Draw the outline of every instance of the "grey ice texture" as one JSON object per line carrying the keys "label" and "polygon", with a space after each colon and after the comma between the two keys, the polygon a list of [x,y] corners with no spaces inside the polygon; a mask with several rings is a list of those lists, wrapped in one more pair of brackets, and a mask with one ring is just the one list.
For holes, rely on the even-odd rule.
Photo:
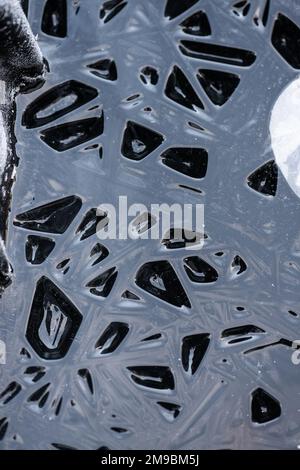
{"label": "grey ice texture", "polygon": [[[30,1],[29,19],[51,71],[42,90],[17,98],[16,137],[20,163],[14,188],[7,250],[14,266],[14,282],[1,299],[0,340],[6,344],[6,365],[0,365],[0,392],[14,381],[23,388],[10,402],[0,405],[0,419],[6,418],[8,425],[0,446],[4,449],[54,449],[54,443],[79,449],[96,449],[103,446],[114,449],[296,449],[300,444],[300,369],[291,360],[292,350],[287,344],[279,344],[244,354],[248,350],[284,339],[291,341],[300,337],[300,231],[299,220],[300,202],[279,171],[276,196],[266,196],[250,188],[247,183],[248,176],[265,163],[274,159],[269,132],[271,111],[281,91],[299,75],[271,45],[271,36],[276,16],[281,12],[300,26],[300,1],[272,0],[266,27],[256,27],[251,16],[260,2],[252,0],[250,14],[241,18],[232,12],[232,1],[201,0],[172,20],[164,18],[165,0],[132,0],[110,21],[104,24],[98,17],[102,2],[94,0],[68,1],[67,37],[63,38],[46,35],[40,30],[45,0]],[[183,260],[192,254],[183,249],[167,250],[159,241],[113,240],[106,243],[110,255],[98,265],[91,266],[90,251],[98,241],[95,235],[81,242],[75,232],[86,212],[102,203],[115,203],[119,195],[127,195],[129,202],[203,203],[205,207],[205,230],[208,236],[202,250],[193,254],[205,260],[218,271],[218,279],[212,283],[192,283],[185,271]],[[27,129],[21,125],[22,113],[33,100],[52,87],[67,80],[76,80],[94,87],[99,93],[94,100],[49,124],[45,128],[72,121],[104,114],[104,133],[93,140],[64,152],[57,152],[39,138],[43,128]],[[82,323],[67,354],[59,360],[42,359],[24,337],[37,283],[42,276],[49,278],[82,313]],[[12,225],[16,216],[33,208],[72,195],[79,196],[84,204],[64,234],[38,233]],[[178,308],[142,290],[135,282],[136,273],[143,263],[164,259],[171,263],[191,303],[191,308]],[[250,68],[187,58],[177,48],[180,39],[227,45],[256,52],[256,61]],[[202,147],[208,151],[208,169],[205,178],[196,180],[162,166],[160,154],[173,146]],[[120,155],[123,132],[128,119],[159,132],[166,138],[160,146],[139,163]],[[241,83],[223,107],[213,106],[195,76],[199,68],[222,70],[239,74]],[[205,106],[205,110],[191,111],[168,99],[163,92],[174,64],[181,68]],[[133,381],[128,366],[169,366],[175,381],[174,390],[160,390],[142,386]],[[192,374],[183,369],[181,349],[183,337],[204,333],[210,334],[209,346],[196,372]],[[251,395],[259,387],[280,402],[281,415],[263,425],[251,420]],[[94,344],[112,321],[127,323],[130,331],[113,353],[94,357]],[[55,241],[55,248],[42,265],[31,265],[25,259],[25,246],[28,235],[43,235]],[[207,38],[187,37],[178,25],[198,10],[206,11],[212,33]],[[93,296],[85,284],[111,267],[117,267],[118,276],[110,294],[105,298]],[[230,344],[222,338],[222,331],[244,325],[254,325],[266,333],[252,335],[247,341]],[[116,81],[101,80],[86,67],[102,58],[112,58],[119,74]],[[139,78],[140,70],[149,64],[159,72],[158,85],[146,87]],[[50,384],[46,402],[41,406],[30,397],[45,384]],[[179,405],[181,413],[174,419],[156,402],[167,402]],[[237,254],[245,261],[248,269],[239,275],[230,267]],[[37,383],[24,371],[29,367],[43,367],[44,375]],[[93,392],[77,372],[88,368],[93,384]],[[55,267],[64,259],[70,259],[70,270],[65,274]],[[121,299],[124,290],[134,292],[142,301]],[[103,145],[103,158],[99,159],[99,149],[82,150],[94,142]],[[207,130],[203,133],[187,123],[193,121]],[[153,341],[140,341],[159,332],[161,337]],[[54,413],[56,403],[63,397],[58,415]],[[194,192],[178,185],[195,187],[203,193]],[[19,355],[24,347],[32,358]],[[131,102],[125,99],[136,94],[140,96]]]}

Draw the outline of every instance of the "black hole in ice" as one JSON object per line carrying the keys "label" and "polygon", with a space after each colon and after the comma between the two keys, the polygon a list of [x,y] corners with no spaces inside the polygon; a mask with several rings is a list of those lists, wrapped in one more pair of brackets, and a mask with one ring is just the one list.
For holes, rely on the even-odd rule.
{"label": "black hole in ice", "polygon": [[7,386],[7,387],[0,395],[0,403],[1,405],[5,405],[15,398],[18,394],[22,389],[21,385],[14,381]]}
{"label": "black hole in ice", "polygon": [[240,311],[244,311],[245,309],[245,308],[241,306],[237,306],[236,309],[236,310]]}
{"label": "black hole in ice", "polygon": [[112,267],[89,282],[86,286],[86,287],[90,288],[90,293],[97,296],[103,297],[107,297],[110,293],[116,280],[118,273],[118,272],[115,267]]}
{"label": "black hole in ice", "polygon": [[100,19],[105,23],[107,23],[119,13],[120,13],[127,4],[127,2],[123,2],[123,0],[109,0],[104,2],[100,11]]}
{"label": "black hole in ice", "polygon": [[87,385],[90,392],[92,394],[94,393],[94,389],[93,384],[92,377],[89,370],[85,368],[78,370],[78,374],[80,378],[81,377]]}
{"label": "black hole in ice", "polygon": [[47,0],[44,9],[42,20],[42,24],[41,28],[44,33],[48,35],[62,38],[66,37],[67,33],[67,0]]}
{"label": "black hole in ice", "polygon": [[185,371],[190,373],[193,375],[197,370],[206,352],[209,345],[210,339],[210,334],[206,333],[197,334],[184,337],[182,341],[182,347],[181,352],[182,364]]}
{"label": "black hole in ice", "polygon": [[159,75],[157,71],[154,67],[150,66],[146,66],[141,70],[140,74],[140,78],[142,82],[146,85],[155,85],[158,83]]}
{"label": "black hole in ice", "polygon": [[126,102],[130,102],[136,100],[142,96],[138,93],[135,94],[131,95],[125,99]]}
{"label": "black hole in ice", "polygon": [[202,234],[192,231],[186,229],[178,228],[171,228],[164,236],[161,243],[168,249],[178,249],[187,247],[195,244],[199,244],[204,237]]}
{"label": "black hole in ice", "polygon": [[246,17],[250,10],[251,4],[248,0],[242,0],[244,1],[240,1],[234,4],[232,8],[234,14],[240,17]]}
{"label": "black hole in ice", "polygon": [[97,255],[97,258],[93,261],[92,266],[94,266],[105,259],[109,254],[109,250],[103,245],[99,243],[97,243],[92,249],[90,253],[90,257],[93,257]]}
{"label": "black hole in ice", "polygon": [[[57,400],[54,400],[53,406],[57,407],[56,408],[55,411],[55,415],[58,416],[61,410],[62,403],[63,401],[63,397],[61,397],[58,401],[58,403]],[[57,403],[57,405],[55,404]]]}
{"label": "black hole in ice", "polygon": [[30,210],[24,213],[17,215],[14,221],[14,225],[25,229],[43,232],[47,232],[57,234],[61,234],[65,232],[76,216],[81,208],[82,202],[80,198],[76,196],[71,196],[58,200],[54,201]]}
{"label": "black hole in ice", "polygon": [[296,69],[300,69],[300,30],[298,26],[283,14],[279,13],[277,18],[275,22],[272,34],[272,43],[274,47],[283,58],[291,66]]}
{"label": "black hole in ice", "polygon": [[30,353],[26,350],[27,349],[23,347],[20,352],[20,356],[23,358],[30,359],[31,357]]}
{"label": "black hole in ice", "polygon": [[[244,351],[244,354],[248,354],[256,351],[265,349],[267,348],[276,346],[281,345],[288,346],[286,347],[292,348],[293,346],[293,342],[284,338],[280,338],[279,340],[271,343],[269,343],[252,348],[246,351]],[[295,348],[298,349],[298,348],[299,347]]]}
{"label": "black hole in ice", "polygon": [[[75,232],[81,234],[80,240],[82,241],[88,238],[93,235],[97,233],[97,228],[104,228],[104,225],[107,225],[108,221],[107,217],[107,213],[100,211],[102,212],[97,213],[97,208],[91,208],[85,215],[82,221]],[[100,226],[97,225],[100,224]]]}
{"label": "black hole in ice", "polygon": [[202,191],[199,189],[188,186],[186,185],[180,184],[177,186],[183,189],[186,189],[191,191],[194,192],[201,194],[202,194]]}
{"label": "black hole in ice", "polygon": [[154,296],[177,307],[180,307],[184,306],[190,308],[191,305],[187,296],[171,264],[168,261],[160,260],[158,261],[149,262],[140,267],[136,276],[136,284],[142,289]]}
{"label": "black hole in ice", "polygon": [[154,334],[148,337],[142,339],[141,342],[153,341],[161,338],[163,336],[159,333],[155,334]]}
{"label": "black hole in ice", "polygon": [[161,407],[162,407],[164,412],[163,413],[167,418],[168,419],[172,421],[178,417],[180,413],[181,407],[180,405],[168,402],[160,401],[158,401],[157,404]]}
{"label": "black hole in ice", "polygon": [[70,80],[53,87],[33,101],[26,109],[22,118],[22,125],[28,128],[34,128],[42,126],[59,118],[67,114],[94,99],[99,94],[95,88],[74,80]]}
{"label": "black hole in ice", "polygon": [[142,234],[149,230],[156,223],[156,219],[151,213],[147,212],[144,212],[139,215],[132,221],[131,226],[131,230],[134,235],[137,236]]}
{"label": "black hole in ice", "polygon": [[197,77],[203,88],[206,93],[210,99],[215,105],[222,106],[226,103],[233,93],[240,82],[240,78],[236,74],[220,71],[204,69],[199,69]]}
{"label": "black hole in ice", "polygon": [[38,405],[41,409],[45,405],[47,400],[49,396],[49,391],[50,383],[47,383],[37,390],[32,394],[30,396],[27,401],[30,402],[38,402]]}
{"label": "black hole in ice", "polygon": [[200,36],[209,36],[211,33],[211,28],[206,13],[202,11],[198,11],[188,18],[183,21],[180,25],[184,33],[191,35]]}
{"label": "black hole in ice", "polygon": [[204,110],[204,106],[197,94],[185,75],[182,71],[178,66],[174,66],[173,69],[168,78],[166,86],[165,91],[166,96],[173,101],[191,110],[195,111],[199,108]]}
{"label": "black hole in ice", "polygon": [[108,354],[113,352],[117,349],[124,339],[128,333],[129,327],[127,323],[119,322],[112,322],[105,330],[101,336],[97,341],[95,345],[95,350],[96,348],[98,354],[103,355]]}
{"label": "black hole in ice", "polygon": [[233,260],[231,264],[231,269],[234,276],[236,276],[240,275],[247,270],[247,265],[243,259],[238,255],[236,255]]}
{"label": "black hole in ice", "polygon": [[127,290],[123,292],[122,297],[123,299],[134,300],[138,300],[139,302],[140,298],[140,297],[137,296],[137,295],[132,292],[128,290]]}
{"label": "black hole in ice", "polygon": [[224,253],[223,251],[219,251],[221,252],[217,252],[216,251],[215,256],[220,257],[221,257],[225,254]]}
{"label": "black hole in ice", "polygon": [[25,249],[26,260],[33,265],[38,265],[43,263],[47,258],[53,250],[55,246],[55,242],[49,238],[32,235],[29,235],[26,242]]}
{"label": "black hole in ice", "polygon": [[266,0],[266,2],[264,10],[262,17],[262,23],[265,27],[266,25],[268,20],[270,8],[270,0]]}
{"label": "black hole in ice", "polygon": [[77,448],[62,444],[58,443],[53,443],[51,444],[55,449],[63,451],[73,451],[78,450]]}
{"label": "black hole in ice", "polygon": [[64,260],[57,264],[56,269],[60,270],[62,269],[69,263],[70,259],[71,258],[68,258]]}
{"label": "black hole in ice", "polygon": [[215,268],[199,257],[195,256],[184,258],[184,267],[187,274],[191,281],[197,283],[212,283],[218,280],[218,274]]}
{"label": "black hole in ice", "polygon": [[3,440],[6,434],[8,426],[8,419],[5,417],[0,419],[0,441]]}
{"label": "black hole in ice", "polygon": [[33,376],[31,379],[32,382],[35,383],[39,381],[45,374],[45,367],[39,366],[30,366],[32,367],[27,367],[25,371],[24,370],[24,375],[28,375]]}
{"label": "black hole in ice", "polygon": [[126,433],[129,431],[125,428],[117,427],[111,427],[110,429],[115,432],[118,433]]}
{"label": "black hole in ice", "polygon": [[138,161],[146,157],[158,147],[164,140],[163,136],[159,133],[143,126],[132,121],[128,121],[124,133],[122,142],[122,146],[121,150],[123,155],[127,158]]}
{"label": "black hole in ice", "polygon": [[289,310],[288,313],[293,316],[296,317],[298,317],[298,314],[295,312],[291,310]]}
{"label": "black hole in ice", "polygon": [[181,52],[186,56],[208,61],[218,62],[237,66],[241,66],[245,67],[253,64],[256,58],[255,53],[247,50],[215,44],[194,41],[182,40],[179,47]]}
{"label": "black hole in ice", "polygon": [[40,357],[50,360],[59,359],[66,355],[76,335],[82,320],[82,315],[60,289],[51,281],[47,277],[42,277],[37,283],[26,331],[26,337],[31,346]]}
{"label": "black hole in ice", "polygon": [[99,78],[111,81],[116,81],[118,77],[116,64],[114,60],[110,59],[102,59],[92,64],[88,65],[88,68],[92,69],[91,72],[94,75]]}
{"label": "black hole in ice", "polygon": [[205,177],[207,171],[208,159],[208,155],[207,151],[203,148],[179,147],[174,147],[166,150],[161,154],[162,162],[167,166],[187,176],[200,179]]}
{"label": "black hole in ice", "polygon": [[[226,338],[234,336],[242,336],[252,334],[261,334],[266,332],[261,328],[251,324],[249,325],[245,325],[234,327],[227,329],[224,330],[221,334],[221,338]],[[240,342],[246,340],[251,339],[251,336],[249,337],[239,339],[238,342]],[[230,340],[229,343],[232,344],[236,343],[237,341],[238,340]]]}
{"label": "black hole in ice", "polygon": [[192,129],[196,129],[198,131],[202,132],[206,132],[206,129],[198,124],[191,121],[188,121],[189,128],[190,126]]}
{"label": "black hole in ice", "polygon": [[277,188],[278,170],[277,166],[274,160],[273,160],[266,163],[253,172],[248,178],[247,183],[250,188],[264,195],[272,196],[276,195]]}
{"label": "black hole in ice", "polygon": [[103,133],[104,123],[103,111],[100,117],[94,117],[66,123],[41,131],[41,138],[45,143],[58,152],[62,152],[68,150],[97,137]]}
{"label": "black hole in ice", "polygon": [[175,386],[174,378],[172,373],[169,367],[163,366],[158,366],[138,366],[128,367],[128,370],[132,373],[131,376],[132,380],[139,385],[149,388],[158,389],[168,389],[173,390]]}
{"label": "black hole in ice", "polygon": [[258,388],[252,392],[252,396],[251,411],[252,421],[259,424],[263,424],[271,421],[277,418],[281,415],[281,406],[279,401],[270,394],[261,388]]}
{"label": "black hole in ice", "polygon": [[168,18],[169,18],[169,20],[173,19],[181,14],[190,8],[198,2],[198,0],[183,0],[177,1],[171,0],[167,0],[167,2],[165,8],[164,16]]}

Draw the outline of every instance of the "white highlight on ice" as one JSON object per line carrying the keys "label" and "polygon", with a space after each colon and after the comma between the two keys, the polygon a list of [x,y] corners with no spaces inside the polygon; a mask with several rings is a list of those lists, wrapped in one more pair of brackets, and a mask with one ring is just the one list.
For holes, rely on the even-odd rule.
{"label": "white highlight on ice", "polygon": [[300,198],[300,77],[288,85],[277,100],[271,113],[270,130],[272,147],[277,165],[280,169],[289,185],[296,195]]}

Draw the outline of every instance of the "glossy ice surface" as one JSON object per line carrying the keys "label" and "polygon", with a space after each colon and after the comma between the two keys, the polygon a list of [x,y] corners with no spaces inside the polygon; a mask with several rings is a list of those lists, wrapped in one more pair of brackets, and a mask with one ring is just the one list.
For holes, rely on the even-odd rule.
{"label": "glossy ice surface", "polygon": [[[298,77],[300,66],[300,1],[123,0],[101,1],[29,0],[29,19],[51,69],[43,89],[18,98],[16,130],[20,160],[14,192],[10,223],[8,251],[14,265],[15,279],[1,300],[0,339],[6,346],[6,365],[0,365],[0,446],[4,449],[53,449],[57,448],[166,449],[296,449],[300,444],[300,366],[292,363],[292,341],[300,338],[300,230],[299,219],[300,201],[283,176],[280,162],[276,165],[270,135],[271,113],[281,93]],[[190,252],[177,240],[112,240],[101,243],[95,234],[98,217],[95,208],[102,203],[116,203],[118,195],[127,195],[129,203],[204,203],[206,240],[202,249]],[[293,110],[298,123],[299,109]]]}

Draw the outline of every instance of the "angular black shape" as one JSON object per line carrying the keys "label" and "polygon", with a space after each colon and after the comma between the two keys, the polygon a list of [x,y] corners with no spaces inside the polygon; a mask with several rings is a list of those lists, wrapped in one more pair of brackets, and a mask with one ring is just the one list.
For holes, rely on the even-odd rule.
{"label": "angular black shape", "polygon": [[218,274],[215,268],[214,268],[204,260],[197,256],[193,256],[184,259],[184,267],[187,274],[191,281],[197,283],[211,283],[216,282],[218,278]]}
{"label": "angular black shape", "polygon": [[233,260],[231,264],[232,271],[233,271],[235,276],[239,276],[240,275],[247,270],[247,265],[243,259],[238,255],[236,255]]}
{"label": "angular black shape", "polygon": [[242,49],[216,44],[201,42],[182,40],[179,47],[181,52],[186,56],[208,61],[223,63],[236,66],[245,67],[249,66],[253,64],[256,58],[256,56],[254,52]]}
{"label": "angular black shape", "polygon": [[271,196],[275,196],[277,190],[278,172],[278,168],[274,160],[273,160],[266,163],[253,172],[248,178],[247,183],[250,188],[264,195]]}
{"label": "angular black shape", "polygon": [[123,8],[128,4],[122,0],[108,0],[103,3],[100,12],[100,19],[102,19],[104,23],[108,22],[119,13],[121,12]]}
{"label": "angular black shape", "polygon": [[25,249],[26,260],[33,265],[37,265],[42,264],[53,250],[55,246],[55,242],[50,238],[32,235],[29,235],[26,242]]}
{"label": "angular black shape", "polygon": [[182,364],[185,371],[190,373],[193,375],[197,370],[206,352],[209,345],[210,339],[210,333],[202,333],[184,337],[182,340],[181,354]]}
{"label": "angular black shape", "polygon": [[142,339],[141,342],[145,342],[152,341],[159,339],[162,337],[161,333],[157,333]]}
{"label": "angular black shape", "polygon": [[122,143],[121,151],[124,157],[133,160],[137,161],[141,160],[147,156],[157,148],[163,142],[164,138],[161,134],[151,129],[145,127],[139,124],[132,121],[128,121],[124,133]]}
{"label": "angular black shape", "polygon": [[34,350],[41,358],[49,360],[60,359],[66,355],[79,329],[82,319],[82,315],[78,310],[60,289],[49,279],[43,276],[37,283],[26,330],[26,337],[31,346]]}
{"label": "angular black shape", "polygon": [[63,234],[68,228],[78,213],[82,205],[81,199],[77,196],[69,196],[58,200],[50,202],[46,204],[17,215],[14,221],[14,225],[26,229],[41,232],[47,232],[55,234]]}
{"label": "angular black shape", "polygon": [[183,21],[180,25],[184,33],[191,35],[200,36],[207,36],[211,35],[211,29],[208,18],[205,12],[201,11],[198,11]]}
{"label": "angular black shape", "polygon": [[123,434],[123,433],[127,433],[129,431],[125,428],[117,427],[111,427],[110,429],[115,432]]}
{"label": "angular black shape", "polygon": [[42,140],[53,149],[59,152],[65,151],[75,147],[97,137],[103,133],[104,123],[103,111],[100,117],[94,117],[71,122],[66,123],[41,131],[40,135]]}
{"label": "angular black shape", "polygon": [[92,395],[94,394],[94,388],[91,374],[89,370],[85,368],[78,370],[78,374],[87,386],[89,390]]}
{"label": "angular black shape", "polygon": [[90,293],[97,296],[106,297],[109,295],[117,278],[118,272],[114,266],[106,271],[90,281],[89,280],[88,284],[85,286],[90,288]]}
{"label": "angular black shape", "polygon": [[15,397],[19,394],[22,389],[21,385],[18,383],[14,381],[9,384],[3,392],[1,392],[0,397],[0,403],[1,405],[5,405],[11,401]]}
{"label": "angular black shape", "polygon": [[207,151],[203,148],[189,147],[173,147],[164,151],[161,155],[162,160],[163,164],[181,173],[190,177],[200,179],[205,177],[207,171],[208,159],[208,155]]}
{"label": "angular black shape", "polygon": [[27,376],[27,375],[32,376],[31,381],[34,383],[38,382],[46,373],[46,368],[42,366],[30,366],[32,367],[27,367],[25,371],[24,370],[24,375]]}
{"label": "angular black shape", "polygon": [[95,345],[95,349],[97,350],[97,355],[102,355],[109,354],[113,352],[117,349],[128,333],[129,329],[129,325],[127,323],[119,322],[112,322],[105,330],[97,341]]}
{"label": "angular black shape", "polygon": [[267,392],[261,388],[258,388],[252,392],[251,413],[251,418],[254,423],[263,424],[271,421],[275,419],[280,417],[281,413],[281,407],[280,403],[277,399]]}
{"label": "angular black shape", "polygon": [[176,0],[167,0],[165,8],[164,16],[168,18],[170,20],[180,15],[198,2],[198,0]]}
{"label": "angular black shape", "polygon": [[58,443],[53,443],[51,444],[55,449],[63,451],[75,451],[80,449],[73,447],[66,445]]}
{"label": "angular black shape", "polygon": [[22,125],[30,129],[42,126],[51,122],[65,115],[96,98],[98,94],[98,92],[95,88],[75,80],[70,80],[53,87],[36,98],[26,109],[22,117]]}
{"label": "angular black shape", "polygon": [[181,407],[180,405],[168,402],[160,401],[157,402],[157,403],[162,409],[163,407],[163,416],[165,416],[166,417],[168,421],[173,421],[178,417],[180,413]]}
{"label": "angular black shape", "polygon": [[250,10],[251,4],[248,0],[243,0],[234,4],[232,8],[234,14],[240,17],[246,17]]}
{"label": "angular black shape", "polygon": [[48,399],[50,393],[49,391],[50,383],[48,383],[46,384],[37,390],[29,397],[27,401],[30,402],[38,402],[38,404],[39,408],[43,408],[45,405]]}
{"label": "angular black shape", "polygon": [[111,59],[102,59],[92,64],[88,65],[88,68],[92,69],[91,72],[94,75],[99,78],[105,79],[106,80],[113,81],[117,80],[118,75],[117,74],[117,70],[115,61]]}
{"label": "angular black shape", "polygon": [[51,36],[63,38],[67,35],[67,0],[47,0],[44,9],[42,20],[42,24],[41,28],[44,33]]}
{"label": "angular black shape", "polygon": [[154,296],[168,303],[177,307],[186,307],[190,309],[191,305],[184,289],[180,282],[174,269],[168,261],[164,260],[155,261],[146,263],[140,267],[136,275],[136,284],[142,289]]}
{"label": "angular black shape", "polygon": [[222,106],[226,103],[233,93],[237,87],[240,81],[240,79],[238,75],[227,72],[205,69],[199,69],[197,76],[198,79],[209,98],[214,104],[218,106]]}
{"label": "angular black shape", "polygon": [[184,248],[188,246],[200,244],[201,240],[207,238],[207,234],[202,234],[198,232],[193,231],[175,227],[177,228],[172,228],[165,233],[163,238],[161,242],[167,249],[177,249]]}
{"label": "angular black shape", "polygon": [[96,259],[93,262],[91,266],[94,266],[106,258],[109,254],[109,250],[103,245],[99,243],[97,243],[92,249],[90,253],[90,257],[95,257],[93,256],[98,255]]}
{"label": "angular black shape", "polygon": [[145,387],[155,389],[168,390],[172,390],[175,388],[175,384],[173,375],[169,367],[163,366],[158,366],[138,366],[126,367],[132,373],[131,378],[134,382]]}
{"label": "angular black shape", "polygon": [[6,432],[7,432],[8,424],[9,423],[7,418],[5,417],[0,419],[0,441],[4,439]]}
{"label": "angular black shape", "polygon": [[[80,233],[81,235],[80,240],[82,241],[86,239],[95,234],[96,234],[98,223],[103,222],[107,219],[107,213],[103,212],[102,212],[98,214],[97,212],[97,208],[91,208],[85,215],[82,221],[76,231],[76,233]],[[108,224],[108,219],[107,222]]]}
{"label": "angular black shape", "polygon": [[127,290],[125,291],[124,291],[121,297],[124,299],[133,300],[140,300],[140,297],[139,297],[135,294],[132,292],[128,290]]}
{"label": "angular black shape", "polygon": [[256,326],[251,324],[247,324],[249,325],[244,325],[230,328],[225,330],[221,333],[221,337],[222,339],[227,338],[236,337],[227,341],[227,344],[235,344],[250,340],[253,338],[251,335],[261,334],[265,333],[265,331],[259,327]]}
{"label": "angular black shape", "polygon": [[197,109],[205,109],[203,104],[185,75],[179,67],[175,65],[173,69],[168,78],[165,90],[165,94],[168,98],[177,103],[185,107],[194,111],[197,111]]}
{"label": "angular black shape", "polygon": [[155,85],[158,83],[159,75],[157,71],[154,67],[148,66],[147,66],[143,68],[140,73],[140,78],[142,82],[146,85]]}
{"label": "angular black shape", "polygon": [[271,41],[273,46],[286,62],[292,67],[296,69],[300,69],[300,28],[296,24],[283,14],[279,13],[275,22],[273,30],[272,35]]}

